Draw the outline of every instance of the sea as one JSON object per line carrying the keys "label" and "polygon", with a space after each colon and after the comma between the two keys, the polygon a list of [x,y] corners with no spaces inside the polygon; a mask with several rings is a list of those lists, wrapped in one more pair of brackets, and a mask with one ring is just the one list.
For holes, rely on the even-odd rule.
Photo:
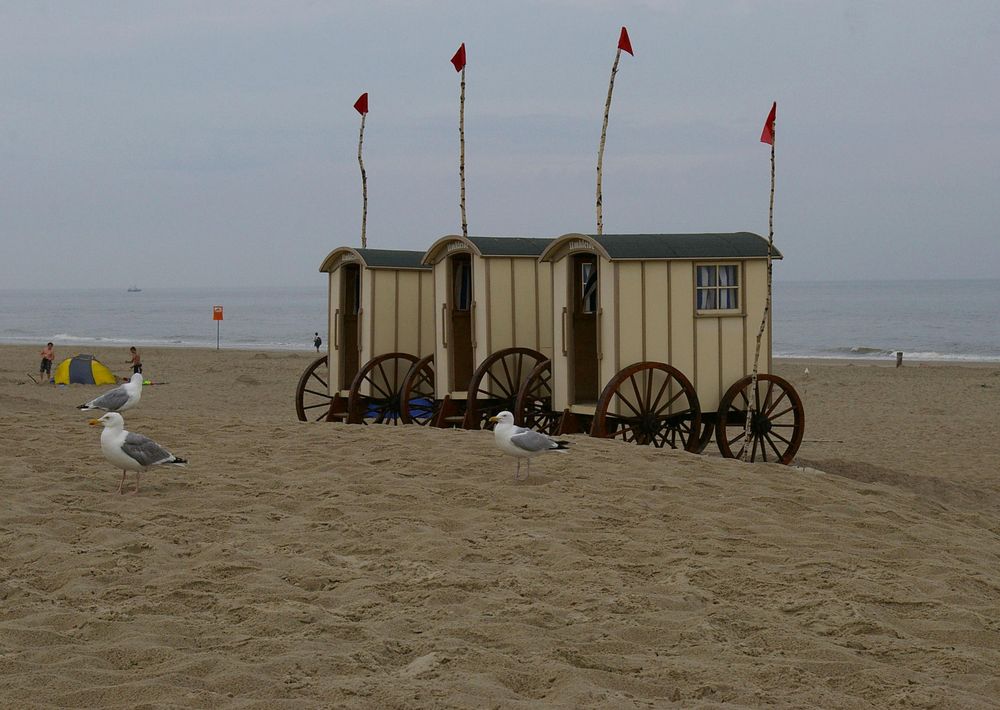
{"label": "sea", "polygon": [[[327,285],[320,283],[307,288],[150,288],[135,292],[118,289],[0,289],[0,343],[43,345],[47,341],[84,353],[90,348],[162,346],[281,350],[310,350],[315,331],[327,341]],[[907,358],[934,361],[1000,362],[1000,279],[975,280],[775,282],[773,307],[775,356],[790,358],[894,359],[898,350]],[[223,321],[213,321],[213,307],[223,306]]]}

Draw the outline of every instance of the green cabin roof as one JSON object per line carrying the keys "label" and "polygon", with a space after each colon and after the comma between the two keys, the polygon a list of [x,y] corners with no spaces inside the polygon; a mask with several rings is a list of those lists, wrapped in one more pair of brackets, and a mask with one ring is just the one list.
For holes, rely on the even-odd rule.
{"label": "green cabin roof", "polygon": [[541,238],[502,236],[487,237],[479,236],[469,236],[468,240],[473,243],[483,256],[539,256],[551,242],[552,238]]}
{"label": "green cabin roof", "polygon": [[[720,259],[743,258],[767,258],[768,242],[763,236],[748,232],[729,233],[659,234],[620,234],[586,235],[602,246],[612,260],[640,259]],[[782,259],[781,253],[774,247],[771,256],[776,259]]]}
{"label": "green cabin roof", "polygon": [[343,246],[335,249],[326,256],[319,269],[322,272],[329,272],[337,268],[344,263],[360,263],[365,269],[418,269],[422,270],[430,268],[421,263],[423,252],[408,250],[398,250],[358,248]]}
{"label": "green cabin roof", "polygon": [[422,269],[428,269],[429,267],[421,264],[424,251],[378,249],[359,248],[355,250],[361,257],[368,268]]}

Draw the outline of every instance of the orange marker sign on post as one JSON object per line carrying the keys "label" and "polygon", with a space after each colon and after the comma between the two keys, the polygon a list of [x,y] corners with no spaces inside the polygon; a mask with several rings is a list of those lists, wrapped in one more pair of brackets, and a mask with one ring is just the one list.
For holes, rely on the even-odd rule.
{"label": "orange marker sign on post", "polygon": [[220,323],[223,319],[223,306],[219,305],[215,305],[213,308],[213,320],[217,322],[217,350],[220,349]]}

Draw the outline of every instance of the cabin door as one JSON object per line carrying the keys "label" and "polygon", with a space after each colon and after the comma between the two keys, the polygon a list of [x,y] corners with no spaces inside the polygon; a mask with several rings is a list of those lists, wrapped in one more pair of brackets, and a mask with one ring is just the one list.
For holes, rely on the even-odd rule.
{"label": "cabin door", "polygon": [[449,307],[451,338],[451,373],[452,390],[464,391],[471,380],[474,368],[472,311],[473,307],[472,295],[473,291],[471,254],[457,254],[449,258],[450,287],[449,292]]}
{"label": "cabin door", "polygon": [[359,338],[359,321],[361,294],[361,269],[359,265],[355,264],[342,267],[341,290],[341,326],[340,341],[343,365],[338,385],[341,390],[349,389],[360,367],[359,362],[360,345]]}
{"label": "cabin door", "polygon": [[571,404],[594,404],[600,395],[598,363],[597,322],[599,303],[598,263],[595,255],[579,254],[572,257],[572,276],[570,280],[571,290],[568,301],[571,312],[571,327],[569,352],[570,388],[569,396]]}

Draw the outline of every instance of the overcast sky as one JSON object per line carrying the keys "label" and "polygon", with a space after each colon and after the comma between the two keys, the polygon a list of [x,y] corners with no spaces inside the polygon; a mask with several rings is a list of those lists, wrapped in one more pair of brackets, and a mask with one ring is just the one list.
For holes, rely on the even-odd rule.
{"label": "overcast sky", "polygon": [[778,279],[996,278],[1000,257],[1000,4],[994,0],[842,2],[831,0],[555,0],[532,2],[225,0],[0,0],[0,287],[323,285],[318,266],[332,248],[360,243],[361,184],[356,152],[360,117],[351,107],[363,91],[371,92],[364,150],[369,189],[368,246],[424,250],[443,234],[460,232],[458,165],[459,76],[448,61],[463,41],[468,51],[466,122],[468,217],[470,234],[543,236],[595,231],[595,168],[604,102],[620,26],[627,25],[636,57],[623,55],[616,81],[604,165],[605,233],[747,231],[768,234],[769,148],[758,139],[772,101],[778,101],[775,240],[787,259],[775,268]]}

